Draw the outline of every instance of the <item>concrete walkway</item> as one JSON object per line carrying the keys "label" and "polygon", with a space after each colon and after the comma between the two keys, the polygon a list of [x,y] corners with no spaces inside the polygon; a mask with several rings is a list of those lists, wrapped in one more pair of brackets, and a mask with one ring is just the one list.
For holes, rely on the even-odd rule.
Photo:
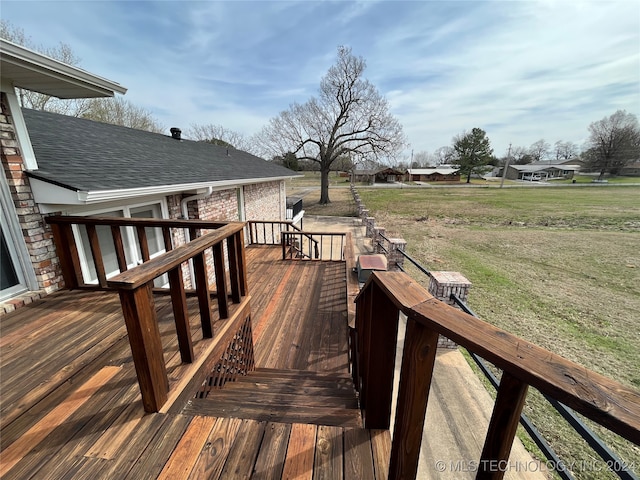
{"label": "concrete walkway", "polygon": [[[493,405],[493,400],[458,349],[438,352],[428,403],[417,479],[474,479]],[[303,231],[351,231],[356,255],[372,253],[371,240],[365,236],[365,229],[357,217],[338,217],[304,216]],[[516,437],[508,464],[500,466],[505,470],[505,479],[541,479],[553,478],[544,465],[532,458]],[[401,314],[396,361],[395,383],[397,388],[407,319]]]}

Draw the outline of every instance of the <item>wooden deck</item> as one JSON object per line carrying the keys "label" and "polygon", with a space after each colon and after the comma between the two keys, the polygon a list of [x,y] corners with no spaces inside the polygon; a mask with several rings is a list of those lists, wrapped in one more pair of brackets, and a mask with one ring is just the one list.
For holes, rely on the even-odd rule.
{"label": "wooden deck", "polygon": [[[389,432],[361,429],[356,398],[347,369],[347,312],[344,263],[281,261],[279,248],[259,247],[246,250],[257,371],[226,389],[182,404],[175,403],[166,414],[144,414],[118,295],[108,292],[60,291],[0,319],[0,477],[9,479],[62,478],[386,478],[390,445]],[[169,297],[155,297],[169,377],[181,367]],[[197,315],[190,318],[195,350],[201,338]]]}

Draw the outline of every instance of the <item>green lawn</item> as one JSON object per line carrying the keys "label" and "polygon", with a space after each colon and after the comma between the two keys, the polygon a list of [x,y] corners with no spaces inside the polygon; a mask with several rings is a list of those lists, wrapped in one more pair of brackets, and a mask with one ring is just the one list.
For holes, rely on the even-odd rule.
{"label": "green lawn", "polygon": [[[378,225],[386,227],[389,235],[405,237],[408,253],[429,269],[461,271],[473,284],[468,302],[482,319],[640,391],[640,230],[640,187],[607,185],[598,187],[464,188],[385,189],[359,188],[361,196]],[[530,392],[525,410],[565,461],[589,461],[591,454],[562,419],[555,415],[536,392]],[[606,442],[640,470],[640,448],[598,427]],[[607,479],[605,472],[576,472],[577,478]],[[411,274],[425,284],[427,279],[416,271]]]}

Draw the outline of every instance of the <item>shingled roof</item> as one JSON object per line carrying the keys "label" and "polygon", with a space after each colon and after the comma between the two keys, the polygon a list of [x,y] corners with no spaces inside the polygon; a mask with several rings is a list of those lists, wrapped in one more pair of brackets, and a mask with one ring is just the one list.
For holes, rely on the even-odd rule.
{"label": "shingled roof", "polygon": [[24,117],[38,165],[38,169],[27,172],[29,176],[75,191],[127,190],[148,187],[226,183],[233,181],[248,183],[296,176],[295,172],[271,163],[246,152],[202,142],[179,140],[160,134],[47,112],[23,109]]}

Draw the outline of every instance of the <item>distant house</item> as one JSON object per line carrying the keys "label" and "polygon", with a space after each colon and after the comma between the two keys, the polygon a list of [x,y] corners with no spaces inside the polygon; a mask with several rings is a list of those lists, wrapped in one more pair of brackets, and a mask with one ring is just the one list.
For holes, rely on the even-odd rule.
{"label": "distant house", "polygon": [[[257,219],[282,220],[286,218],[285,180],[297,174],[241,150],[182,139],[180,129],[172,129],[171,135],[164,135],[51,113],[20,108],[14,87],[21,87],[64,98],[104,97],[127,91],[120,85],[1,39],[1,73],[2,77],[0,129],[2,136],[2,173],[0,177],[2,272],[0,287],[0,302],[34,292],[34,297],[54,291],[62,286],[62,278],[50,229],[43,219],[50,214],[114,216],[118,217],[187,218],[224,221]],[[83,275],[88,282],[95,276],[86,231],[77,231],[78,247]],[[128,263],[137,264],[140,255],[135,232],[131,229],[123,234]],[[149,231],[151,256],[164,250],[161,234]],[[98,235],[107,258],[114,246],[108,231],[98,229]],[[112,265],[106,264],[107,270],[118,271],[114,255]]]}
{"label": "distant house", "polygon": [[365,182],[373,184],[374,183],[390,183],[402,181],[404,177],[404,172],[393,168],[382,168],[380,169],[369,169],[355,170],[352,174],[352,182]]}
{"label": "distant house", "polygon": [[640,176],[640,161],[636,161],[628,164],[620,170],[620,175],[625,176]]}
{"label": "distant house", "polygon": [[434,168],[410,169],[407,172],[409,181],[420,182],[460,182],[460,173],[458,168],[450,167],[436,167]]}
{"label": "distant house", "polygon": [[580,170],[580,166],[575,164],[559,164],[539,163],[540,162],[523,165],[509,165],[506,176],[507,179],[515,180],[534,181],[545,181],[555,179],[571,179]]}

